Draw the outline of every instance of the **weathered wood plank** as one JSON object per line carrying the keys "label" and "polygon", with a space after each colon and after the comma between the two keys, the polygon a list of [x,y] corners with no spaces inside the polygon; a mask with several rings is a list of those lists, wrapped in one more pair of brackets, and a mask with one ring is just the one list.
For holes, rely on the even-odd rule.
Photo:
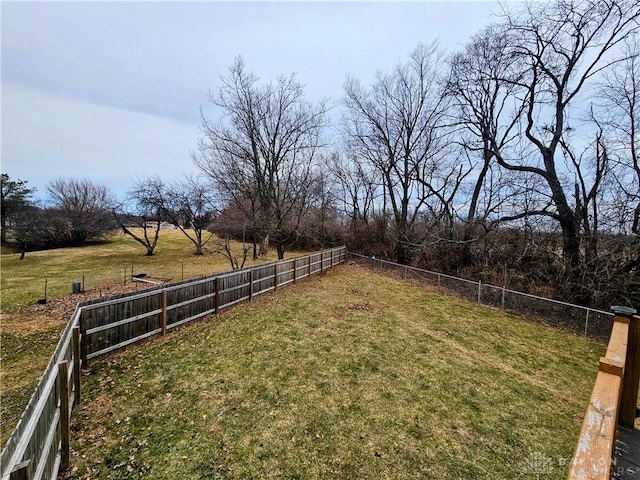
{"label": "weathered wood plank", "polygon": [[162,293],[162,337],[164,338],[166,337],[167,329],[167,310],[168,298],[168,294],[166,290],[165,289]]}
{"label": "weathered wood plank", "polygon": [[599,371],[597,376],[588,407],[584,417],[580,435],[568,479],[573,480],[610,480],[611,464],[615,439],[617,416],[617,409],[621,392],[622,380],[619,376]]}
{"label": "weathered wood plank", "polygon": [[61,467],[64,469],[68,468],[70,459],[70,429],[69,406],[69,394],[68,371],[68,363],[66,361],[58,363],[58,383],[60,407],[60,422],[61,444],[60,448],[61,460]]}
{"label": "weathered wood plank", "polygon": [[618,362],[625,362],[629,335],[629,320],[623,317],[615,317],[613,326],[605,357]]}
{"label": "weathered wood plank", "polygon": [[81,404],[81,366],[80,343],[80,330],[77,326],[72,329],[72,344],[74,368],[73,367],[74,389],[74,406]]}

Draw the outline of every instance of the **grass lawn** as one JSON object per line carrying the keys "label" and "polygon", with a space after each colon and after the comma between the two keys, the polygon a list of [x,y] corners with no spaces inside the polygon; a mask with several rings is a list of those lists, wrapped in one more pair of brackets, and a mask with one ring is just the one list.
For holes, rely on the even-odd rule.
{"label": "grass lawn", "polygon": [[380,478],[487,479],[535,478],[540,457],[549,460],[544,478],[564,479],[604,346],[599,343],[380,275],[354,265],[345,265],[171,334],[166,340],[142,345],[95,364],[83,383],[83,402],[73,414],[71,478],[114,479],[146,478],[155,479],[274,478],[328,479]]}
{"label": "grass lawn", "polygon": [[[27,253],[25,259],[20,262],[18,253],[3,249],[1,257],[0,378],[0,445],[4,446],[26,405],[58,342],[60,333],[69,320],[75,306],[85,295],[70,295],[72,282],[85,276],[85,287],[87,294],[96,297],[110,292],[117,293],[127,289],[145,289],[149,284],[132,284],[130,280],[124,286],[124,270],[130,275],[132,264],[136,273],[144,272],[150,276],[176,281],[182,280],[183,270],[185,279],[230,270],[230,263],[220,254],[193,255],[193,245],[178,230],[163,230],[154,256],[146,258],[144,249],[128,236],[114,235],[111,241],[83,247],[59,249]],[[48,305],[36,305],[36,301],[44,296],[44,278],[48,279]],[[274,250],[268,257],[258,260],[262,262],[276,260]],[[241,247],[235,243],[236,252]]]}

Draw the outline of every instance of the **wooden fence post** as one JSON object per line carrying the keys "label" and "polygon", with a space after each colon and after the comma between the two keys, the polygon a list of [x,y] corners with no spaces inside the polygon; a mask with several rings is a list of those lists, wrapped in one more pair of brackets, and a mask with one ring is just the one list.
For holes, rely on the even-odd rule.
{"label": "wooden fence post", "polygon": [[331,250],[331,258],[330,267],[332,268],[334,265],[334,250]]}
{"label": "wooden fence post", "polygon": [[69,395],[68,372],[68,364],[66,360],[62,362],[58,363],[58,379],[60,406],[60,421],[61,443],[61,468],[64,470],[69,467],[70,453],[70,433],[69,410]]}
{"label": "wooden fence post", "polygon": [[75,326],[72,330],[72,344],[74,368],[73,369],[74,391],[74,406],[81,403],[81,374],[80,341],[80,328]]}
{"label": "wooden fence post", "polygon": [[324,251],[321,251],[321,257],[320,268],[320,272],[324,271],[323,270],[324,262]]}
{"label": "wooden fence post", "polygon": [[253,290],[254,274],[254,270],[252,267],[249,271],[249,277],[250,275],[249,284],[250,289],[249,292],[249,301],[251,301],[253,297]]}
{"label": "wooden fence post", "polygon": [[637,402],[640,379],[640,317],[634,316],[637,313],[635,309],[618,306],[611,307],[616,316],[614,320],[629,321],[629,335],[627,346],[624,374],[623,380],[619,414],[619,423],[633,428],[637,414]]}
{"label": "wooden fence post", "polygon": [[308,257],[308,275],[310,278],[312,271],[312,262],[313,254],[310,254]]}
{"label": "wooden fence post", "polygon": [[87,329],[86,322],[87,324],[87,319],[85,315],[85,310],[82,310],[80,318],[81,344],[81,354],[82,368],[85,369],[89,368],[88,351],[89,350]]}
{"label": "wooden fence post", "polygon": [[29,459],[19,464],[15,465],[10,474],[10,480],[32,480],[33,476],[33,465],[31,459]]}
{"label": "wooden fence post", "polygon": [[167,310],[168,298],[168,294],[167,290],[163,289],[162,292],[162,335],[163,339],[166,338],[167,328]]}
{"label": "wooden fence post", "polygon": [[214,306],[214,313],[217,314],[219,309],[219,290],[220,292],[219,283],[219,277],[216,277],[214,282],[215,288],[215,292],[214,301],[215,299]]}
{"label": "wooden fence post", "polygon": [[296,283],[297,267],[297,258],[294,258],[293,267],[293,283]]}
{"label": "wooden fence post", "polygon": [[276,291],[278,286],[278,265],[277,261],[274,265],[274,291]]}

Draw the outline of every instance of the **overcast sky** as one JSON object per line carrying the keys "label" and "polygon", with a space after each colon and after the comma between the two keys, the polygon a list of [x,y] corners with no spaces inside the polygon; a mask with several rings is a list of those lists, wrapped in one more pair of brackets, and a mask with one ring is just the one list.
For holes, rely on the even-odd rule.
{"label": "overcast sky", "polygon": [[87,178],[105,184],[120,198],[136,178],[156,174],[169,181],[194,170],[190,156],[199,135],[199,113],[209,91],[217,91],[221,77],[238,54],[244,57],[247,67],[267,83],[281,74],[297,73],[297,79],[304,84],[307,98],[316,102],[325,96],[338,103],[347,74],[368,82],[377,70],[391,68],[419,44],[438,40],[449,52],[460,48],[474,33],[493,20],[500,9],[496,2],[473,1],[355,2],[15,2],[1,1],[1,171],[16,179],[28,180],[45,197],[45,183],[59,177]]}

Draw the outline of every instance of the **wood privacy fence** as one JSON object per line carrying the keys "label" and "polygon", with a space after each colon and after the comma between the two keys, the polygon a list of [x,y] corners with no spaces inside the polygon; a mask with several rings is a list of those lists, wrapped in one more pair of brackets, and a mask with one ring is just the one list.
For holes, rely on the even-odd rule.
{"label": "wood privacy fence", "polygon": [[[629,427],[633,430],[637,412],[637,404],[640,379],[640,317],[634,316],[635,310],[618,307],[612,307],[615,313],[614,322],[605,356],[600,359],[598,372],[583,422],[568,480],[610,480],[618,424]],[[638,452],[630,452],[632,456]]]}
{"label": "wood privacy fence", "polygon": [[80,403],[80,371],[93,360],[154,336],[165,335],[170,330],[254,297],[277,289],[343,262],[346,258],[346,248],[341,247],[301,257],[275,262],[195,280],[157,287],[143,292],[100,301],[80,303],[66,327],[52,357],[14,431],[0,455],[1,480],[26,480],[55,479],[60,469],[69,467],[70,414],[74,406]]}

